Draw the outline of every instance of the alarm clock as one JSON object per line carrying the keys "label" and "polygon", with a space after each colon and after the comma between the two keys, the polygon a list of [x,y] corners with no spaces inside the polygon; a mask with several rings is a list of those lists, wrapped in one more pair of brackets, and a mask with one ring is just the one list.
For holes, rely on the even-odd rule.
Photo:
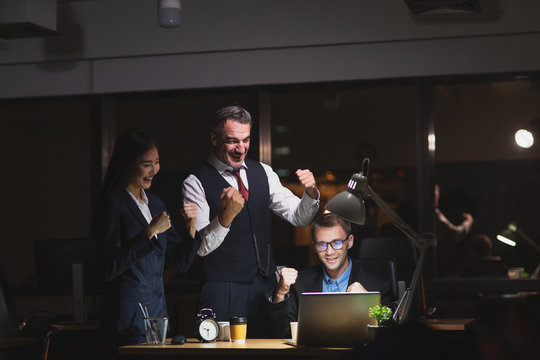
{"label": "alarm clock", "polygon": [[220,327],[216,319],[214,312],[209,308],[203,308],[197,315],[197,320],[195,326],[195,335],[200,341],[205,342],[209,342],[213,341],[217,339],[220,333]]}

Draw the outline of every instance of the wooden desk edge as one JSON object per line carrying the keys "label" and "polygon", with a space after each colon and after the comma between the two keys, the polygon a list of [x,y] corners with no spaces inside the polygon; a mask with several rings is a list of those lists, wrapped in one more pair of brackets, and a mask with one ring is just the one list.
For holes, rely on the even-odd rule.
{"label": "wooden desk edge", "polygon": [[452,319],[417,319],[418,322],[421,323],[434,330],[458,331],[462,331],[466,330],[467,326],[473,323],[475,319],[471,318],[456,318]]}
{"label": "wooden desk edge", "polygon": [[264,355],[267,356],[272,354],[277,356],[281,354],[290,354],[291,352],[302,353],[302,355],[321,356],[327,354],[353,350],[350,348],[299,347],[296,347],[286,344],[283,339],[250,339],[246,340],[246,344],[238,344],[227,342],[220,342],[202,343],[195,339],[190,339],[183,345],[170,345],[170,339],[167,339],[165,345],[153,345],[143,344],[124,346],[117,349],[120,356],[131,355],[147,355],[156,354],[157,352],[171,354],[196,355],[220,354],[235,355],[246,355],[248,352],[250,356]]}
{"label": "wooden desk edge", "polygon": [[4,350],[21,346],[37,343],[37,338],[33,337],[0,337],[0,350]]}

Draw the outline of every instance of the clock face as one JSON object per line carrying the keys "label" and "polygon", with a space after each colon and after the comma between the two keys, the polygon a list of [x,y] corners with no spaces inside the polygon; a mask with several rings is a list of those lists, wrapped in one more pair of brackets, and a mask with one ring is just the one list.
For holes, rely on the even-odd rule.
{"label": "clock face", "polygon": [[198,330],[200,336],[203,341],[211,341],[215,340],[218,336],[220,331],[219,325],[215,320],[211,319],[205,319],[201,321],[199,325]]}

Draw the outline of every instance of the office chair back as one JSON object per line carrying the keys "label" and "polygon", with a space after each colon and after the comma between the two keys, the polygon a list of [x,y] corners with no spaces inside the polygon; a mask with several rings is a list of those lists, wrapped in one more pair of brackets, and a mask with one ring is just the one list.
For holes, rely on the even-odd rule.
{"label": "office chair back", "polygon": [[382,279],[387,280],[390,284],[390,289],[391,301],[394,302],[399,299],[399,293],[397,276],[396,269],[394,262],[390,260],[382,259],[371,259],[363,258],[358,260],[363,266],[366,269],[375,276]]}
{"label": "office chair back", "polygon": [[[354,253],[357,258],[372,259],[381,259],[390,260],[395,263],[398,282],[404,282],[407,289],[410,285],[417,261],[417,251],[413,243],[406,236],[377,236],[375,237],[365,237],[357,240],[355,246],[356,248]],[[414,300],[413,312],[418,313],[423,312],[424,305],[421,284],[418,284],[418,288]]]}

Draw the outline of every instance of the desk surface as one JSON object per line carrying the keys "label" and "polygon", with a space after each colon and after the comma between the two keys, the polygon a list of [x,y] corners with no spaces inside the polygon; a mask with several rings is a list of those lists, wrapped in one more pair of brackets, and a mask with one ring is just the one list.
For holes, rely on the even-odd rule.
{"label": "desk surface", "polygon": [[[120,359],[135,359],[172,358],[188,356],[195,358],[213,358],[217,356],[221,359],[243,357],[273,358],[277,356],[293,359],[306,357],[313,358],[343,358],[350,354],[352,348],[306,347],[295,347],[285,343],[283,339],[247,339],[245,344],[219,341],[207,343],[202,343],[195,339],[189,339],[184,345],[171,345],[170,337],[164,345],[144,344],[125,346],[118,349]],[[425,319],[418,320],[434,330],[462,331],[475,320],[472,319]]]}
{"label": "desk surface", "polygon": [[434,330],[453,331],[462,331],[466,330],[468,326],[474,322],[474,319],[470,318],[456,318],[452,319],[418,319],[415,320],[421,323]]}
{"label": "desk surface", "polygon": [[184,345],[170,345],[171,338],[167,340],[165,345],[151,345],[143,344],[120,347],[118,353],[121,359],[151,357],[156,356],[171,357],[177,355],[185,355],[206,357],[219,356],[237,356],[239,355],[252,357],[256,356],[273,357],[277,356],[294,357],[325,357],[330,358],[343,356],[353,349],[349,348],[333,348],[295,347],[287,344],[281,339],[247,339],[245,344],[219,341],[207,343],[202,343],[195,339],[189,339]]}
{"label": "desk surface", "polygon": [[0,337],[0,350],[3,350],[16,347],[37,343],[37,339],[34,337]]}

